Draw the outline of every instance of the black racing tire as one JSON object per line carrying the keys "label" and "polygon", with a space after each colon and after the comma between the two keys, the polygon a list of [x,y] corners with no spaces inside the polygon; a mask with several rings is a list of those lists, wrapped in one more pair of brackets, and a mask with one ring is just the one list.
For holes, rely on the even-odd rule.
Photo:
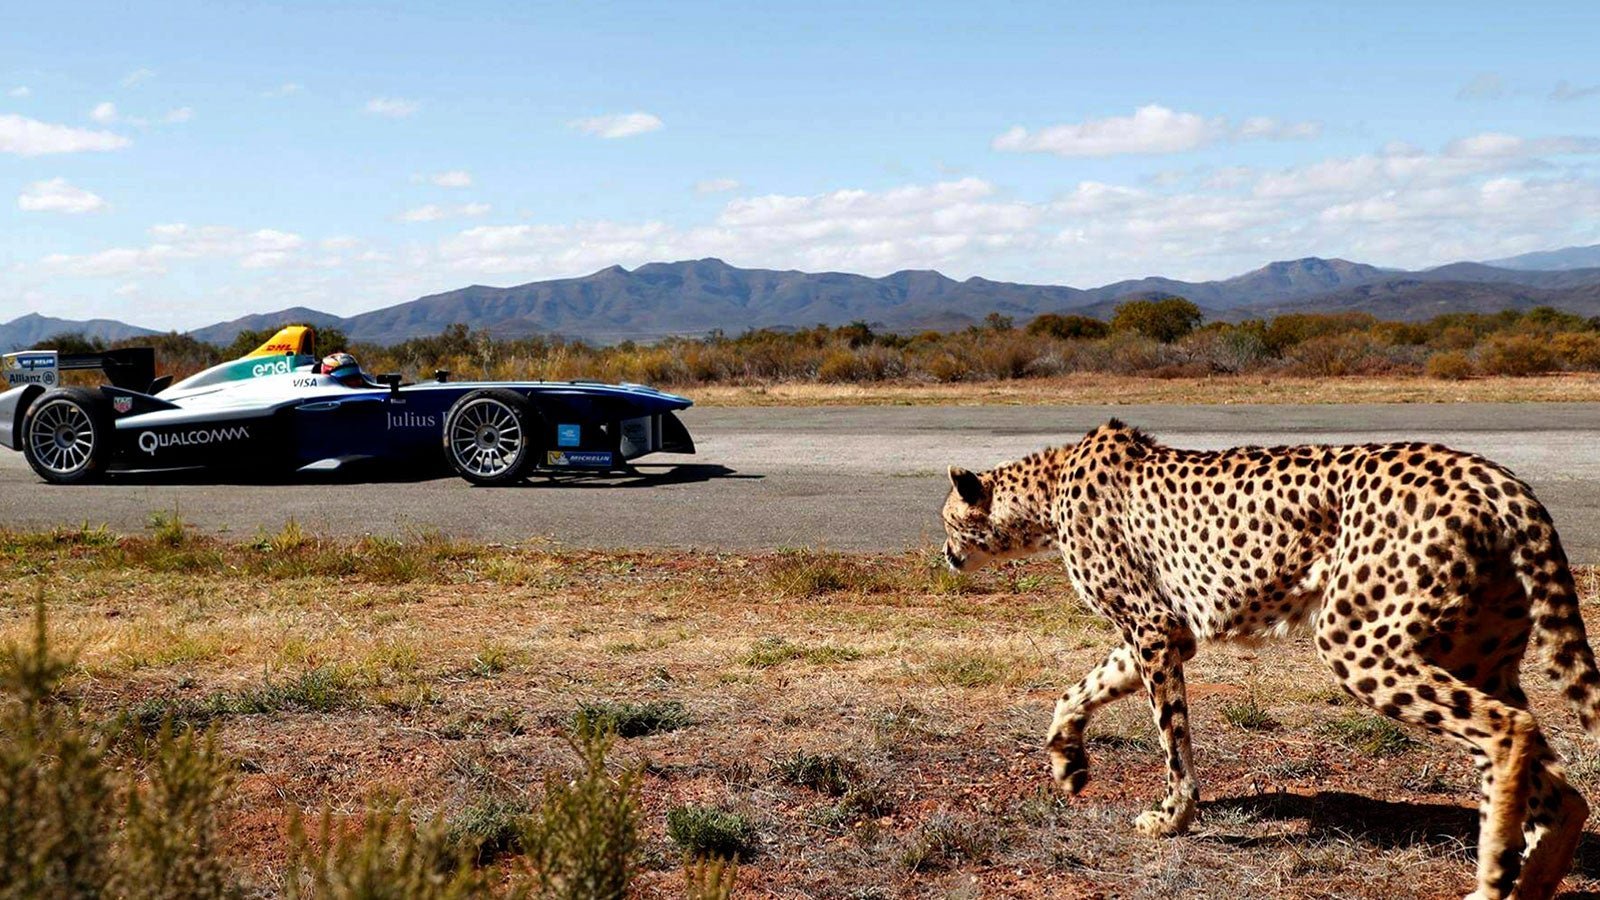
{"label": "black racing tire", "polygon": [[110,462],[113,450],[114,426],[108,401],[97,391],[79,387],[66,387],[49,391],[39,396],[28,406],[22,422],[20,441],[24,455],[31,468],[45,481],[55,484],[84,484],[101,480]]}
{"label": "black racing tire", "polygon": [[444,454],[451,468],[462,478],[476,485],[500,486],[520,483],[535,465],[544,441],[543,418],[526,396],[510,389],[479,389],[464,395],[452,405],[445,418],[442,437]]}

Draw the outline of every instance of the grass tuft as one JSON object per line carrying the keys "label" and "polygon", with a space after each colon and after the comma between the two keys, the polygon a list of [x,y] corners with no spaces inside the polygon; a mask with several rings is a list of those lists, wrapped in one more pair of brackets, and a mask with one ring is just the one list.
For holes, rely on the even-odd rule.
{"label": "grass tuft", "polygon": [[772,668],[788,662],[800,660],[817,665],[823,665],[860,660],[866,655],[854,647],[824,644],[820,645],[808,645],[794,642],[782,637],[766,637],[758,640],[740,660],[743,664],[752,668]]}
{"label": "grass tuft", "polygon": [[573,720],[573,731],[580,735],[609,731],[619,737],[632,738],[674,731],[689,726],[694,721],[681,701],[647,701],[643,702],[611,701],[581,702]]}
{"label": "grass tuft", "polygon": [[850,760],[830,754],[812,754],[801,750],[791,755],[774,761],[771,766],[774,777],[781,782],[812,789],[830,796],[842,796],[861,780],[861,768]]}
{"label": "grass tuft", "polygon": [[844,554],[810,551],[793,551],[781,554],[772,564],[767,574],[767,581],[772,590],[780,596],[792,599],[804,599],[844,592],[870,592],[880,588],[882,583],[865,561]]}
{"label": "grass tuft", "polygon": [[1224,704],[1221,709],[1224,719],[1230,724],[1245,731],[1264,732],[1276,731],[1282,727],[1281,723],[1272,717],[1253,692],[1244,699]]}
{"label": "grass tuft", "polygon": [[1421,742],[1405,731],[1402,726],[1390,719],[1367,715],[1356,714],[1322,725],[1320,732],[1351,748],[1373,757],[1384,758],[1402,755],[1422,746]]}
{"label": "grass tuft", "polygon": [[742,860],[754,856],[757,850],[755,828],[748,818],[740,813],[708,806],[680,806],[669,810],[667,817],[667,831],[669,838],[691,857],[706,857]]}

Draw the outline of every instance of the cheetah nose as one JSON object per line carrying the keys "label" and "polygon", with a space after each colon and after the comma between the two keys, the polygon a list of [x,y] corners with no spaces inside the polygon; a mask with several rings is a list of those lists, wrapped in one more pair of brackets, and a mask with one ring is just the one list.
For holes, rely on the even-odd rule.
{"label": "cheetah nose", "polygon": [[965,562],[965,558],[958,554],[947,544],[943,547],[945,560],[949,568],[955,572],[960,572]]}

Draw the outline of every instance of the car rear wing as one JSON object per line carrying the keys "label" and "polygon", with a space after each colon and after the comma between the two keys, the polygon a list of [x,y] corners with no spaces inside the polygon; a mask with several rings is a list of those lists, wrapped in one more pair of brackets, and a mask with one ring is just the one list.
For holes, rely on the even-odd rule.
{"label": "car rear wing", "polygon": [[102,370],[113,386],[142,393],[150,393],[155,387],[155,353],[153,348],[137,347],[108,350],[94,353],[64,354],[54,350],[31,350],[6,354],[0,358],[0,371],[13,388],[33,384],[49,389],[58,386],[61,372],[83,370]]}

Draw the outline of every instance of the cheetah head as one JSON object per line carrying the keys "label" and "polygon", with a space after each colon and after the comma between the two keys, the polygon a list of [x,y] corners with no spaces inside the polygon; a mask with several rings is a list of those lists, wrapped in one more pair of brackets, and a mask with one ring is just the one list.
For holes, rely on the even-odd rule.
{"label": "cheetah head", "polygon": [[997,477],[997,472],[975,473],[953,465],[949,470],[951,489],[941,513],[947,536],[943,551],[946,564],[956,572],[975,570],[990,561],[1032,555],[1050,548],[1048,528],[1040,522],[1035,510],[1017,494],[1014,486]]}

